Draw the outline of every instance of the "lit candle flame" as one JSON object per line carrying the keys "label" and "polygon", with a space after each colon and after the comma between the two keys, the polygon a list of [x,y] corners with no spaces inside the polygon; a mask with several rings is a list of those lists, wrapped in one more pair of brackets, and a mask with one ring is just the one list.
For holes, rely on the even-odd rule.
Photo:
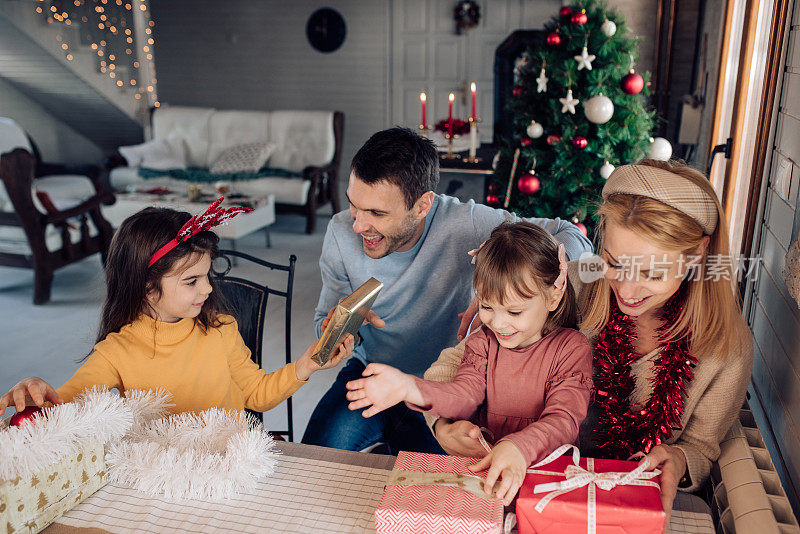
{"label": "lit candle flame", "polygon": [[472,82],[470,88],[472,93],[476,91],[476,83]]}
{"label": "lit candle flame", "polygon": [[454,93],[450,93],[448,99],[449,97],[449,101],[452,102],[454,101],[455,97]]}
{"label": "lit candle flame", "polygon": [[427,94],[423,92],[421,93],[420,94],[420,100],[421,102],[425,102],[427,98],[426,95]]}

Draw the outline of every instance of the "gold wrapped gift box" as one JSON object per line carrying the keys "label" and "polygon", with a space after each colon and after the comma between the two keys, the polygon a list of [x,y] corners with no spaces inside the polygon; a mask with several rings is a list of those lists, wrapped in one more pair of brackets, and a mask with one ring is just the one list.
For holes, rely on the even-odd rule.
{"label": "gold wrapped gift box", "polygon": [[19,477],[9,480],[0,479],[0,532],[13,533],[34,533],[39,532],[55,520],[106,484],[108,480],[104,456],[104,445],[98,442],[91,442],[83,447],[77,454],[64,457],[58,462],[28,477]]}

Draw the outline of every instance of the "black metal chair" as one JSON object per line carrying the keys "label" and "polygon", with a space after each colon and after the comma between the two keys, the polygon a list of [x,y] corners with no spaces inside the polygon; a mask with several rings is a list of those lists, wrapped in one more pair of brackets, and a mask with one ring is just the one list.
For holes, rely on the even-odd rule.
{"label": "black metal chair", "polygon": [[[220,250],[220,256],[213,262],[212,272],[218,289],[227,302],[229,311],[237,321],[239,330],[246,345],[251,350],[251,357],[257,365],[262,366],[262,351],[264,327],[266,317],[268,297],[272,295],[285,298],[285,360],[287,364],[291,362],[291,311],[293,284],[296,255],[289,255],[289,266],[272,263],[238,251],[230,250]],[[252,281],[229,274],[235,257],[273,270],[288,272],[285,292]],[[286,436],[289,441],[293,441],[292,397],[286,400],[287,412],[287,430],[269,430],[274,436]],[[251,412],[258,418],[263,422],[263,413]]]}

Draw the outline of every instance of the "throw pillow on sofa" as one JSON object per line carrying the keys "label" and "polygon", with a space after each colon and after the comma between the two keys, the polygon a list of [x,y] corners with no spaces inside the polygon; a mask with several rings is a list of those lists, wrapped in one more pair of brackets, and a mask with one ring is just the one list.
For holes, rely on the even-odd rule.
{"label": "throw pillow on sofa", "polygon": [[210,169],[211,173],[216,174],[227,174],[243,172],[258,172],[264,165],[276,147],[274,143],[253,143],[238,145],[224,151],[213,164]]}
{"label": "throw pillow on sofa", "polygon": [[165,170],[186,167],[186,150],[184,137],[174,132],[164,139],[154,139],[139,145],[121,147],[117,150],[126,160],[129,167],[144,167],[159,170]]}

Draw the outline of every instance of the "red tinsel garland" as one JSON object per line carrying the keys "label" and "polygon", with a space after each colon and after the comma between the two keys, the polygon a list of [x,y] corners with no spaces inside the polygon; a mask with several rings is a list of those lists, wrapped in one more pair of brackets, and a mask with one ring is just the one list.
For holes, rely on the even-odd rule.
{"label": "red tinsel garland", "polygon": [[[598,406],[599,418],[596,433],[599,445],[609,456],[624,459],[639,451],[649,452],[652,447],[670,438],[674,430],[681,430],[680,420],[683,412],[685,389],[693,377],[692,369],[697,360],[689,352],[690,331],[676,340],[663,343],[661,352],[654,364],[654,376],[652,380],[652,393],[642,409],[631,409],[630,397],[635,387],[635,378],[631,376],[631,364],[641,356],[634,351],[633,342],[636,338],[633,320],[621,312],[616,303],[616,298],[612,296],[610,319],[599,335],[594,348],[594,366],[595,400]],[[685,288],[681,287],[665,304],[661,316],[662,326],[657,329],[657,334],[662,337],[670,326],[674,324],[683,307],[685,299]]]}

